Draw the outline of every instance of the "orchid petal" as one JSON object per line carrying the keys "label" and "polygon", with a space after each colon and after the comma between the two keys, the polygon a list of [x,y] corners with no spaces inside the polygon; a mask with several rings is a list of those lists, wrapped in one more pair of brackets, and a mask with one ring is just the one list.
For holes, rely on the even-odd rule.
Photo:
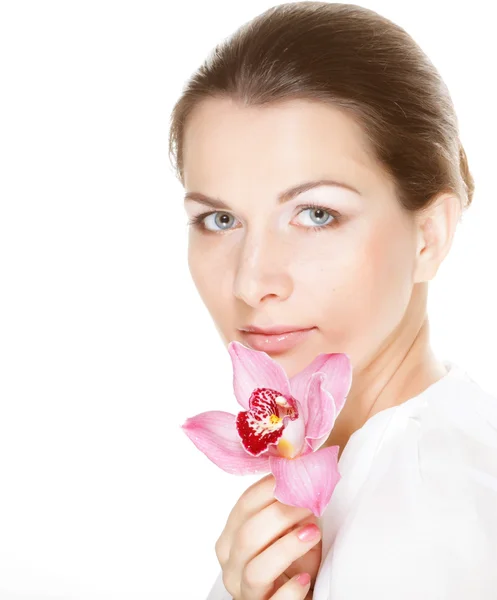
{"label": "orchid petal", "polygon": [[249,409],[249,400],[252,393],[255,388],[269,388],[277,390],[283,395],[290,396],[290,384],[284,369],[265,352],[253,350],[236,341],[232,341],[228,346],[228,350],[233,364],[233,386],[235,395],[238,402],[244,409]]}
{"label": "orchid petal", "polygon": [[336,410],[334,398],[327,390],[326,381],[327,377],[325,373],[321,372],[317,372],[310,378],[306,394],[308,409],[308,418],[305,429],[305,439],[307,447],[302,454],[306,454],[310,452],[315,451],[327,440],[336,420]]}
{"label": "orchid petal", "polygon": [[308,406],[309,403],[306,394],[308,382],[312,375],[317,372],[323,372],[326,376],[326,381],[325,385],[327,390],[332,396],[335,402],[336,412],[335,419],[342,409],[351,386],[352,380],[352,369],[349,356],[345,353],[321,353],[306,367],[290,379],[290,386],[292,395],[299,400],[302,405],[305,421],[307,422],[309,413]]}
{"label": "orchid petal", "polygon": [[248,454],[243,448],[236,430],[235,421],[235,415],[222,411],[208,411],[187,419],[181,427],[194,444],[200,450],[215,464],[228,473],[240,475],[262,473],[269,473],[268,457],[254,457]]}
{"label": "orchid petal", "polygon": [[271,471],[275,477],[276,482],[274,497],[281,502],[288,505],[307,508],[313,512],[315,516],[320,517],[323,513],[330,500],[335,487],[341,478],[338,468],[338,446],[330,446],[294,459],[281,458],[270,456],[269,461]]}

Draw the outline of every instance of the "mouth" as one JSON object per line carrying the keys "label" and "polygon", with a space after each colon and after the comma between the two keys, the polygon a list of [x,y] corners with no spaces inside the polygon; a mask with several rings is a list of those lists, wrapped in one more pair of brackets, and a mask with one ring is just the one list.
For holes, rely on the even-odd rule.
{"label": "mouth", "polygon": [[249,328],[253,331],[240,330],[244,340],[252,349],[262,351],[273,354],[278,354],[289,350],[304,342],[312,333],[317,328],[315,327],[305,329],[293,330],[274,333],[275,328],[262,332],[256,328]]}

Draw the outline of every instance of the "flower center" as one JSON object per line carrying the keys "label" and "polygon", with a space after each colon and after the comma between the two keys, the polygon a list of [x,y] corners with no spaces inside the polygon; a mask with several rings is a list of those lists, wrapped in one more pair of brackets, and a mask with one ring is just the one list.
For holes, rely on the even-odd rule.
{"label": "flower center", "polygon": [[295,405],[278,391],[270,388],[257,388],[252,392],[249,402],[249,410],[238,413],[236,425],[243,447],[252,455],[257,456],[269,449],[270,445],[277,445],[288,423],[288,419],[284,422],[285,417],[292,421],[298,417]]}

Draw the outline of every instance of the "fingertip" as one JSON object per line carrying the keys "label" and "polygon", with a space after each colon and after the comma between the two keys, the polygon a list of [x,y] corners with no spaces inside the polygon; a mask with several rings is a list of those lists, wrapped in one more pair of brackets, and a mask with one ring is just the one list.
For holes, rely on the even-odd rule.
{"label": "fingertip", "polygon": [[310,584],[311,578],[310,574],[305,572],[301,573],[295,577],[295,579],[298,583],[304,587]]}

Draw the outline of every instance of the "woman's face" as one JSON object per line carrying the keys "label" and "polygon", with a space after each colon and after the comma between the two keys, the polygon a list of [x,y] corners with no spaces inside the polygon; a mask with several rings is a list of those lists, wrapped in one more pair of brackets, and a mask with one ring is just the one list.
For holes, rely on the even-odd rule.
{"label": "woman's face", "polygon": [[[192,219],[208,212],[212,213],[190,229],[188,261],[193,280],[226,345],[234,339],[250,346],[241,329],[250,325],[262,328],[288,324],[294,329],[315,327],[297,346],[283,352],[269,354],[284,367],[290,377],[311,362],[318,353],[347,352],[355,369],[363,369],[394,334],[406,314],[411,299],[416,253],[416,235],[412,216],[402,210],[395,196],[392,184],[367,152],[366,138],[357,123],[339,110],[323,104],[298,100],[265,107],[242,107],[227,99],[208,99],[196,107],[186,126],[184,141],[184,183],[186,192],[200,194],[212,200],[213,205],[190,199],[184,201],[187,214]],[[323,179],[336,181],[355,189],[326,185],[310,189],[290,198],[278,199],[282,192],[299,184]],[[305,208],[310,202],[321,208]]]}

